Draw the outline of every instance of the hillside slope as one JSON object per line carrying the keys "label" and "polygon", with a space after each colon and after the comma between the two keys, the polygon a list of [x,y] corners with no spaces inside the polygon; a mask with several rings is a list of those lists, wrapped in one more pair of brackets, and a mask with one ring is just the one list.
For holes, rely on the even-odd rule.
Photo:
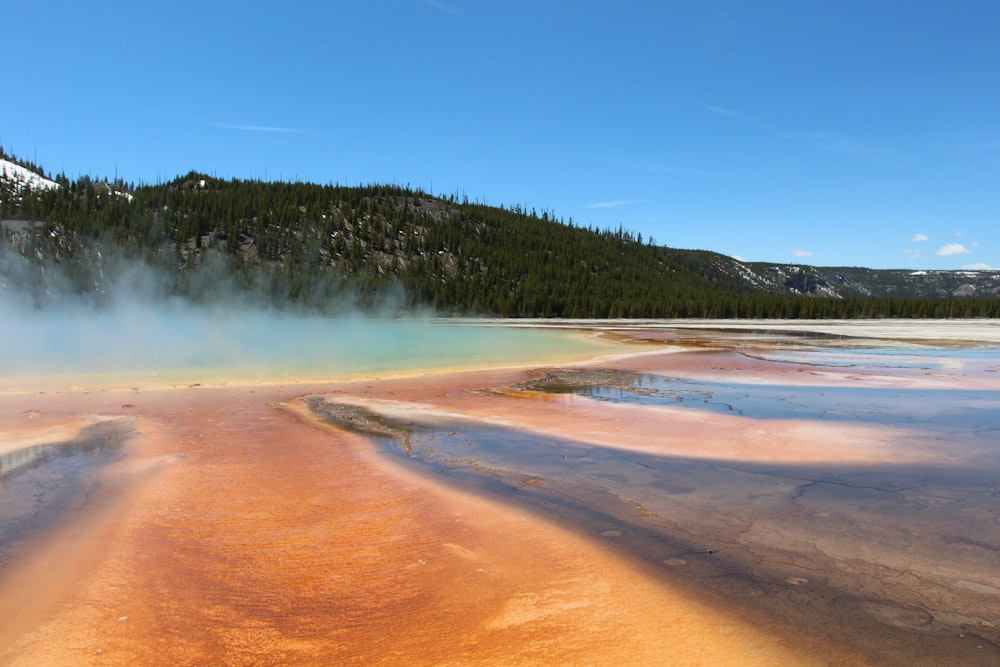
{"label": "hillside slope", "polygon": [[[358,187],[216,179],[193,171],[168,183],[137,187],[84,178],[47,187],[14,187],[15,178],[5,176],[0,194],[0,243],[21,260],[0,262],[0,287],[15,285],[43,302],[55,287],[100,300],[139,263],[156,271],[158,290],[195,299],[213,299],[237,291],[247,299],[323,311],[393,302],[397,308],[431,307],[444,314],[483,314],[520,317],[767,317],[952,316],[997,315],[1000,272],[910,272],[745,263],[713,252],[681,250],[644,244],[626,230],[579,228],[546,214],[432,196],[418,190],[388,185]],[[28,183],[19,163],[16,182]]]}

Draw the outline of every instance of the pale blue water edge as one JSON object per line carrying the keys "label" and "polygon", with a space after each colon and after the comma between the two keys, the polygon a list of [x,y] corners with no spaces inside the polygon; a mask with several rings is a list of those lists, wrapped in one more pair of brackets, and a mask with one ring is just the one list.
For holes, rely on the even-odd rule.
{"label": "pale blue water edge", "polygon": [[[595,356],[609,351],[609,341],[597,339],[598,330],[631,329],[630,322],[489,320],[377,319],[360,317],[308,318],[266,312],[184,307],[170,303],[145,304],[130,302],[103,313],[55,311],[34,312],[3,310],[3,343],[0,347],[0,388],[18,390],[32,386],[39,379],[50,385],[83,386],[128,383],[222,383],[251,380],[334,379],[440,369],[553,363]],[[773,331],[776,345],[756,351],[762,358],[837,367],[872,363],[871,355],[879,356],[886,366],[899,368],[925,364],[934,356],[946,365],[997,356],[997,346],[982,343],[948,348],[884,340],[862,342],[853,350],[842,341],[834,347],[804,345],[801,337],[786,338],[783,331]],[[679,333],[678,338],[719,338],[728,342],[755,339],[750,331],[730,330],[723,333],[673,328],[679,323],[663,321],[656,328]],[[952,337],[970,328],[952,322],[930,326],[944,338]],[[677,338],[663,343],[684,343]]]}
{"label": "pale blue water edge", "polygon": [[860,347],[840,347],[833,349],[815,348],[795,351],[781,350],[754,355],[763,360],[845,368],[855,367],[918,368],[936,368],[949,365],[954,361],[1000,361],[1000,346],[978,343],[973,346],[960,347],[955,344],[945,347],[931,343],[925,343],[918,346],[911,345],[891,347],[884,343],[880,346]]}
{"label": "pale blue water edge", "polygon": [[277,316],[263,313],[213,314],[205,312],[141,309],[84,317],[41,316],[17,321],[8,327],[0,355],[0,375],[7,387],[38,378],[63,378],[68,384],[99,382],[101,377],[114,377],[116,381],[224,383],[231,380],[328,379],[426,370],[540,363],[585,358],[607,350],[607,345],[576,331],[512,327],[469,320],[453,323],[429,320],[384,320],[355,317],[328,319]]}

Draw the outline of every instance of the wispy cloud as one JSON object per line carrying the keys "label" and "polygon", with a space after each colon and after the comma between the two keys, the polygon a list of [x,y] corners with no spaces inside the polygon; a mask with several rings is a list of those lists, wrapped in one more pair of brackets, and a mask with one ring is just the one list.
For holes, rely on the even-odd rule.
{"label": "wispy cloud", "polygon": [[740,111],[716,105],[708,104],[703,104],[702,107],[707,111],[716,115],[725,117],[742,124],[764,130],[774,131],[766,122],[762,122]]}
{"label": "wispy cloud", "polygon": [[963,254],[969,254],[972,252],[962,244],[958,243],[953,243],[951,244],[947,244],[938,249],[935,254],[942,256],[951,256]]}
{"label": "wispy cloud", "polygon": [[711,105],[705,104],[704,108],[709,111],[716,114],[735,118],[739,118],[740,114],[736,111],[722,107]]}
{"label": "wispy cloud", "polygon": [[708,175],[709,172],[701,170],[683,167],[654,161],[647,163],[646,167],[651,171],[666,173],[687,174],[694,175]]}
{"label": "wispy cloud", "polygon": [[423,0],[426,4],[443,13],[453,16],[458,17],[463,15],[459,11],[439,0]]}
{"label": "wispy cloud", "polygon": [[216,125],[221,128],[242,131],[271,133],[294,134],[300,134],[309,133],[310,130],[299,128],[293,128],[273,126],[234,124],[220,123]]}
{"label": "wispy cloud", "polygon": [[797,249],[791,251],[791,254],[795,257],[803,258],[813,255],[813,251]]}
{"label": "wispy cloud", "polygon": [[989,265],[985,263],[974,263],[976,264],[971,264],[960,267],[965,270],[988,270],[986,271],[998,270],[998,268]]}
{"label": "wispy cloud", "polygon": [[983,152],[991,152],[1000,150],[1000,139],[992,137],[969,141],[944,143],[939,142],[932,145],[933,147],[956,152],[972,153]]}
{"label": "wispy cloud", "polygon": [[643,200],[615,200],[613,201],[597,202],[585,205],[585,208],[608,208],[633,205],[635,204],[642,203]]}
{"label": "wispy cloud", "polygon": [[816,132],[783,134],[784,138],[793,140],[816,149],[848,155],[856,157],[885,166],[896,167],[904,167],[911,166],[917,163],[916,158],[890,148],[863,143],[848,137],[821,131]]}
{"label": "wispy cloud", "polygon": [[930,240],[928,236],[922,233],[916,233],[912,239],[913,242],[924,242]]}
{"label": "wispy cloud", "polygon": [[616,167],[655,173],[682,174],[704,176],[711,172],[677,165],[661,161],[618,155],[598,154],[590,156],[595,160]]}
{"label": "wispy cloud", "polygon": [[748,125],[755,126],[765,131],[776,133],[783,139],[795,141],[807,146],[820,150],[854,156],[872,162],[891,167],[908,167],[918,163],[917,158],[892,148],[860,142],[850,137],[825,131],[801,132],[782,132],[769,123],[750,118],[741,112],[717,105],[703,104],[703,108],[711,113],[727,117]]}

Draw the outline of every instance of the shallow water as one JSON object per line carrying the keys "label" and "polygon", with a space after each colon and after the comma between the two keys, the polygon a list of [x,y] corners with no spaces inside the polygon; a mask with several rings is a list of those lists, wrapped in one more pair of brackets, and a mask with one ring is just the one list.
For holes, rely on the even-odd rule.
{"label": "shallow water", "polygon": [[[404,456],[455,483],[517,503],[606,542],[670,580],[686,582],[725,604],[811,632],[830,633],[833,622],[851,643],[885,664],[989,664],[1000,659],[1000,397],[995,384],[963,389],[963,378],[989,378],[1000,360],[1000,348],[805,348],[797,344],[792,350],[744,351],[717,358],[712,373],[669,375],[629,369],[559,369],[511,387],[486,389],[528,399],[545,394],[586,411],[587,402],[678,414],[709,413],[743,421],[747,432],[815,423],[875,428],[872,446],[920,450],[920,462],[837,461],[836,456],[818,463],[797,463],[795,450],[771,462],[699,459],[697,442],[691,442],[692,457],[632,451],[577,440],[569,424],[563,437],[427,413],[406,417],[367,413],[386,430],[373,434],[392,455]],[[815,443],[806,429],[797,446],[837,449],[838,442]],[[747,353],[758,365],[753,373],[736,370]],[[805,380],[789,371],[803,364],[812,372]]]}
{"label": "shallow water", "polygon": [[969,430],[992,428],[1000,423],[1000,393],[994,390],[954,389],[844,387],[728,382],[721,380],[706,380],[641,373],[631,379],[633,387],[613,386],[582,387],[574,393],[589,399],[646,406],[666,406],[762,419],[838,420],[951,431],[956,423]]}
{"label": "shallow water", "polygon": [[[769,459],[702,453],[699,431],[667,452],[654,451],[661,437],[654,432],[642,452],[586,439],[571,420],[546,433],[500,410],[507,423],[434,411],[432,403],[415,410],[395,409],[390,399],[357,407],[377,381],[339,384],[338,395],[312,399],[312,408],[340,427],[366,432],[394,459],[446,482],[509,503],[603,543],[648,572],[755,620],[762,628],[829,638],[871,656],[872,664],[1000,664],[1000,405],[1000,349],[985,347],[899,345],[887,348],[842,338],[753,332],[739,335],[647,329],[644,337],[689,351],[559,369],[560,360],[605,349],[590,339],[567,332],[414,323],[356,327],[319,321],[286,325],[243,321],[248,330],[231,332],[232,349],[247,354],[241,363],[215,342],[198,342],[205,329],[184,331],[162,359],[182,364],[171,372],[151,361],[156,340],[144,341],[141,355],[126,354],[116,372],[200,381],[204,378],[369,377],[400,370],[549,363],[516,385],[473,387],[478,407],[494,399],[524,406],[574,407],[578,414],[599,413],[608,422],[648,421],[666,425],[703,419],[706,428],[723,420],[764,441],[779,434],[789,446]],[[67,446],[43,451],[1,483],[17,502],[2,501],[0,549],[63,515],[75,503],[84,503],[114,450],[79,451]],[[841,437],[855,448],[879,450],[879,456],[841,456]],[[90,359],[113,360],[113,344]],[[799,457],[799,453],[829,450],[829,457]],[[435,381],[425,383],[428,395],[441,392]],[[68,370],[54,363],[51,374]]]}
{"label": "shallow water", "polygon": [[131,418],[99,422],[83,429],[77,438],[66,442],[41,444],[0,455],[0,561],[4,560],[12,546],[20,540],[66,518],[66,509],[84,507],[87,502],[87,495],[99,486],[98,473],[110,462],[122,456],[120,444],[134,433],[135,423]]}

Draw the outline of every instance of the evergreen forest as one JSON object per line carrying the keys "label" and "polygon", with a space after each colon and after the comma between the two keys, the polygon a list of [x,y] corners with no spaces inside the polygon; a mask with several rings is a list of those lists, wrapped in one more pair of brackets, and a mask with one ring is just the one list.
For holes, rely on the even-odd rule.
{"label": "evergreen forest", "polygon": [[[57,289],[96,300],[136,264],[155,270],[163,293],[197,301],[217,297],[223,283],[249,299],[277,308],[332,313],[346,309],[392,308],[394,312],[428,309],[439,315],[556,318],[934,318],[1000,316],[1000,297],[989,295],[915,297],[891,286],[879,293],[843,283],[835,296],[807,291],[810,278],[799,270],[800,289],[789,282],[766,284],[742,278],[736,260],[706,251],[687,251],[663,247],[623,229],[595,229],[522,207],[491,206],[454,195],[441,197],[401,185],[347,186],[216,178],[194,171],[163,184],[141,185],[83,177],[72,181],[62,175],[50,176],[60,187],[31,189],[6,178],[0,185],[0,288],[23,290],[41,305]],[[41,167],[5,156],[0,156],[43,175]]]}

